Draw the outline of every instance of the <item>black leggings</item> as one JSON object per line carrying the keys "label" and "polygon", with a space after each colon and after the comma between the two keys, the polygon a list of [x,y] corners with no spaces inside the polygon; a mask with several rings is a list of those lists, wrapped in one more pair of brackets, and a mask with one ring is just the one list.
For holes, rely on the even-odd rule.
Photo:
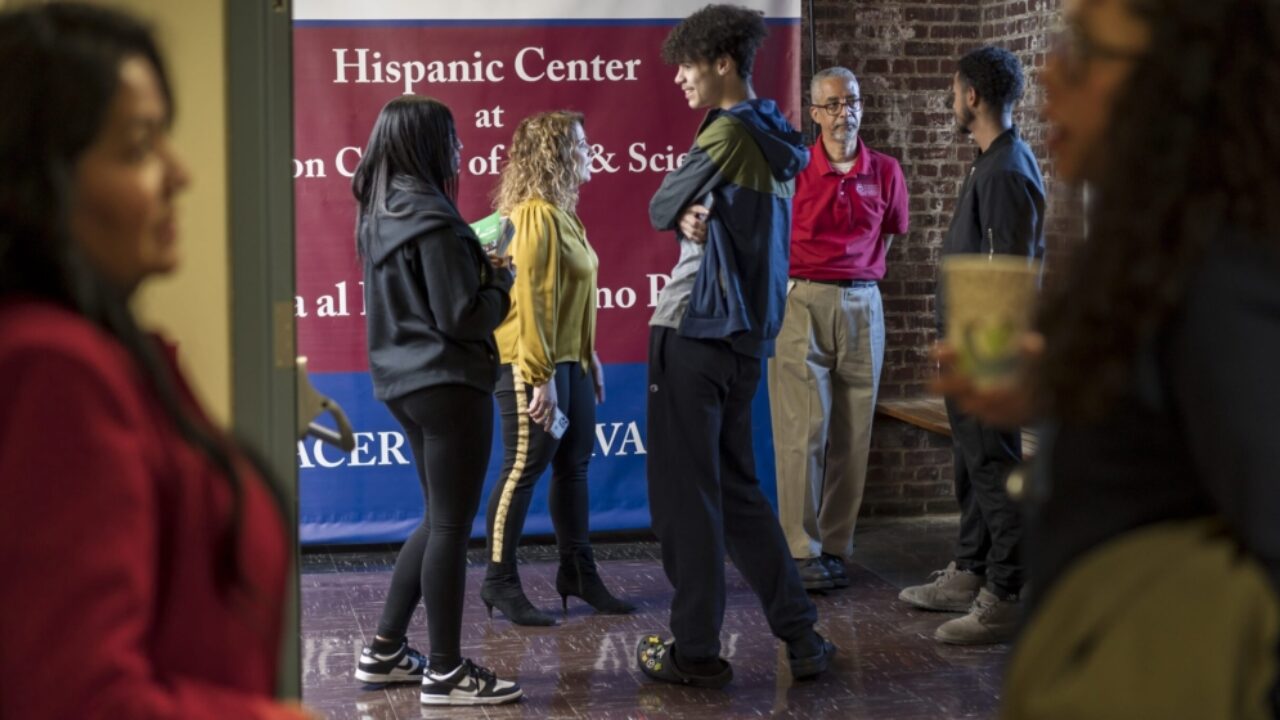
{"label": "black leggings", "polygon": [[445,385],[426,388],[386,402],[392,414],[404,428],[422,486],[427,515],[404,544],[396,560],[377,634],[390,640],[404,636],[419,598],[425,599],[430,645],[430,667],[439,672],[451,670],[461,663],[460,639],[465,589],[466,549],[479,505],[489,458],[493,431],[493,402],[491,394],[468,386]]}
{"label": "black leggings", "polygon": [[504,451],[503,468],[489,497],[487,518],[488,558],[490,562],[514,562],[534,487],[548,465],[553,466],[549,494],[549,508],[561,556],[588,546],[588,499],[587,472],[594,441],[595,425],[594,385],[589,373],[578,363],[558,363],[554,377],[558,407],[569,418],[569,427],[558,441],[530,419],[528,410],[533,388],[513,375],[512,366],[502,365],[495,395],[500,409]]}

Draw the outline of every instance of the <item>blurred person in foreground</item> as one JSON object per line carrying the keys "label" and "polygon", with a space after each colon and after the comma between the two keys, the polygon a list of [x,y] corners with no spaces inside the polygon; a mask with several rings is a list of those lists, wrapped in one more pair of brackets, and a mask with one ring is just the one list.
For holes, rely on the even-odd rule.
{"label": "blurred person in foreground", "polygon": [[1261,718],[1274,716],[1280,541],[1280,385],[1274,372],[1280,347],[1280,6],[1275,0],[1077,0],[1066,2],[1066,29],[1044,72],[1051,152],[1062,178],[1089,184],[1088,237],[1050,288],[1038,316],[1039,334],[1026,337],[1026,377],[1014,390],[979,390],[953,370],[954,352],[942,346],[940,388],[965,410],[991,423],[1012,426],[1038,417],[1044,423],[1036,468],[1027,490],[1028,618],[1011,660],[1003,701],[1006,718]]}
{"label": "blurred person in foreground", "polygon": [[308,712],[273,702],[287,573],[291,571],[283,499],[263,468],[205,414],[177,367],[174,349],[140,329],[127,304],[144,281],[173,272],[179,261],[177,199],[190,179],[169,138],[174,106],[166,69],[149,30],[124,14],[85,5],[56,3],[0,14],[0,105],[0,332],[0,505],[6,512],[0,527],[0,673],[0,718],[136,718],[304,718]]}

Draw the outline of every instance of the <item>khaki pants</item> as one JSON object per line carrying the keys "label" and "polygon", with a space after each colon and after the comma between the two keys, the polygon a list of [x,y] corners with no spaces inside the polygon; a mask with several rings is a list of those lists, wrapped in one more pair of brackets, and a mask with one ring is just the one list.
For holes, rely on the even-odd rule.
{"label": "khaki pants", "polygon": [[776,354],[769,362],[769,386],[780,521],[794,558],[809,558],[825,553],[847,558],[853,553],[853,536],[865,486],[872,424],[884,353],[883,311],[879,289],[872,283],[848,288],[797,280],[788,293],[785,319],[776,343]]}

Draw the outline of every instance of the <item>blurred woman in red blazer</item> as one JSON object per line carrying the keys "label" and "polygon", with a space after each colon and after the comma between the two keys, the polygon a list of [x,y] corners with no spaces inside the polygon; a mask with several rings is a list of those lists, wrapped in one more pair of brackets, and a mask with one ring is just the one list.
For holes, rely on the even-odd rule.
{"label": "blurred woman in red blazer", "polygon": [[290,566],[282,503],[261,469],[205,415],[178,370],[171,351],[139,329],[127,306],[130,298],[145,279],[173,271],[179,259],[176,198],[190,180],[169,139],[173,103],[165,68],[148,30],[127,16],[92,6],[53,3],[0,15],[0,265],[0,527],[0,718],[303,718],[306,711],[273,702],[285,582]]}

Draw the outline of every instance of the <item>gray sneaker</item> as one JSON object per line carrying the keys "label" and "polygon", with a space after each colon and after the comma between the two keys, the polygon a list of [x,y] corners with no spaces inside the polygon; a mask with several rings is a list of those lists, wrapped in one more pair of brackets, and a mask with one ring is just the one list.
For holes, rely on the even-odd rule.
{"label": "gray sneaker", "polygon": [[795,559],[797,569],[806,590],[820,590],[834,588],[835,584],[828,569],[819,558]]}
{"label": "gray sneaker", "polygon": [[970,611],[967,615],[947,621],[935,631],[935,639],[943,643],[958,645],[977,645],[1001,643],[1012,640],[1017,630],[1020,614],[1020,606],[1016,597],[1011,599],[1001,599],[984,587],[979,593]]}
{"label": "gray sneaker", "polygon": [[955,562],[951,562],[946,569],[934,572],[929,576],[934,579],[930,583],[904,588],[899,595],[899,599],[919,609],[947,612],[968,612],[976,599],[984,582],[984,577],[970,571],[958,569]]}

